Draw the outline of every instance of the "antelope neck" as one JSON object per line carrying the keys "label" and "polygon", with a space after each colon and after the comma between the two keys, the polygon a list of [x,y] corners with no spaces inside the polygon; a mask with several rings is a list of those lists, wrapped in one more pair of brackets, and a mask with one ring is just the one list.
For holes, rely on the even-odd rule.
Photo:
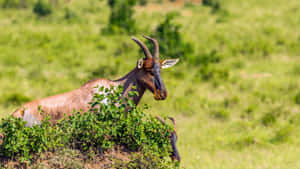
{"label": "antelope neck", "polygon": [[[132,91],[136,91],[140,94],[138,96],[134,96],[133,99],[134,103],[137,105],[139,102],[145,91],[145,87],[143,87],[139,82],[138,84],[137,76],[138,70],[139,69],[135,68],[133,70],[123,77],[119,79],[112,81],[117,83],[123,86],[124,90],[123,91],[122,97],[127,97],[129,92]],[[136,86],[136,89],[131,88],[134,86]]]}

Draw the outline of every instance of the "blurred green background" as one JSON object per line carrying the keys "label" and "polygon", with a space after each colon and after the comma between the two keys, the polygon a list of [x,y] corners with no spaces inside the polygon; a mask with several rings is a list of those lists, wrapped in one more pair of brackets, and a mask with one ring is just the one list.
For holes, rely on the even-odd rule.
{"label": "blurred green background", "polygon": [[122,0],[122,2],[115,0],[60,0],[45,1],[41,0],[0,0],[0,118],[6,117],[24,103],[36,99],[76,89],[89,80],[96,78],[116,79],[124,75],[136,66],[136,61],[143,56],[139,48],[130,38],[132,35],[142,39],[141,34],[147,34],[159,40],[161,49],[161,58],[181,58],[178,65],[162,71],[162,77],[170,96],[164,101],[155,101],[151,93],[147,92],[140,103],[150,105],[149,113],[174,116],[177,120],[178,144],[182,159],[182,167],[189,168],[300,168],[300,45],[300,0],[284,0],[224,0],[182,1],[166,2],[162,0]]}

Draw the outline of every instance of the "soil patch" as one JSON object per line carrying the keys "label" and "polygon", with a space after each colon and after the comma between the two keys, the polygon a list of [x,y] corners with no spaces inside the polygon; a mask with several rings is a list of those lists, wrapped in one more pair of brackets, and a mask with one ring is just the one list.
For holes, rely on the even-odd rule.
{"label": "soil patch", "polygon": [[121,146],[115,146],[115,147],[104,152],[96,154],[93,152],[90,153],[88,152],[83,153],[78,150],[70,149],[66,149],[58,150],[54,152],[45,152],[41,154],[41,156],[36,155],[33,159],[31,163],[27,162],[23,162],[23,163],[16,159],[12,159],[3,157],[0,157],[0,163],[1,163],[0,167],[9,168],[23,169],[32,168],[55,168],[59,169],[68,168],[78,168],[93,169],[97,168],[106,169],[115,168],[116,165],[119,165],[124,162],[129,162],[132,155],[138,152],[130,152],[125,148]]}

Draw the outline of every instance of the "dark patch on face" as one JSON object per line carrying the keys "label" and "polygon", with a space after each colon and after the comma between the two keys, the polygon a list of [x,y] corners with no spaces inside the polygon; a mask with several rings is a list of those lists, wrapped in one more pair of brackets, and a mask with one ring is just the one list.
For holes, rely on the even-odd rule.
{"label": "dark patch on face", "polygon": [[155,85],[156,89],[162,90],[161,89],[161,80],[162,82],[160,74],[161,73],[160,64],[154,63],[153,66],[153,70],[152,68],[155,79]]}
{"label": "dark patch on face", "polygon": [[166,93],[167,93],[163,82],[160,73],[161,75],[161,71],[160,64],[158,63],[153,63],[153,68],[152,68],[154,79],[154,85],[156,90],[155,94],[157,95],[156,97],[160,99],[158,100],[162,100],[165,99],[167,95]]}

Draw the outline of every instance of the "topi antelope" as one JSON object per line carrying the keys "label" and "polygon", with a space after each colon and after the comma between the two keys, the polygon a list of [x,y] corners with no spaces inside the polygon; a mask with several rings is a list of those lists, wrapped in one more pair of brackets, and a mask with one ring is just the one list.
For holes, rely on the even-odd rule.
{"label": "topi antelope", "polygon": [[[146,36],[143,36],[153,44],[154,48],[154,57],[144,43],[135,37],[131,37],[143,50],[145,58],[138,60],[137,65],[133,70],[123,77],[113,81],[105,79],[95,79],[86,83],[79,88],[69,92],[36,100],[25,104],[14,112],[12,116],[21,118],[25,121],[27,121],[27,126],[32,126],[36,124],[40,124],[41,120],[47,115],[50,115],[51,119],[55,122],[55,121],[64,117],[64,115],[70,115],[72,112],[77,111],[87,112],[90,108],[90,103],[95,93],[100,92],[94,87],[97,86],[106,88],[122,85],[124,89],[121,97],[127,97],[129,91],[135,90],[140,94],[133,97],[133,102],[137,105],[147,88],[153,93],[156,100],[164,100],[167,96],[167,92],[161,77],[160,73],[162,69],[170,67],[174,65],[178,62],[178,59],[168,59],[159,61],[159,46],[156,40]],[[39,105],[45,113],[42,117],[38,109]],[[132,87],[136,85],[136,89]]]}
{"label": "topi antelope", "polygon": [[[88,82],[83,85],[78,89],[65,93],[29,102],[25,104],[20,108],[16,110],[13,114],[14,117],[22,118],[28,127],[41,123],[41,120],[48,114],[54,122],[64,117],[64,115],[71,115],[72,112],[77,111],[87,112],[91,108],[89,102],[91,102],[94,95],[100,91],[95,86],[107,88],[114,86],[123,86],[124,90],[122,93],[122,97],[127,97],[129,91],[135,90],[140,94],[133,97],[133,102],[137,105],[147,88],[153,93],[156,100],[164,100],[167,96],[167,92],[160,75],[161,69],[167,68],[175,65],[178,61],[178,59],[168,59],[159,61],[159,46],[156,40],[146,36],[143,37],[153,43],[154,49],[154,58],[144,43],[135,37],[131,37],[143,50],[145,58],[138,60],[137,65],[133,70],[123,77],[113,81],[105,79],[95,79]],[[173,151],[171,153],[171,158],[180,161],[180,157],[176,146],[177,136],[175,131],[171,133],[170,139]],[[45,114],[41,116],[39,109],[40,105]],[[157,117],[162,123],[166,123],[161,118]],[[175,126],[175,119],[170,118],[173,122]],[[105,101],[103,101],[104,105]]]}

